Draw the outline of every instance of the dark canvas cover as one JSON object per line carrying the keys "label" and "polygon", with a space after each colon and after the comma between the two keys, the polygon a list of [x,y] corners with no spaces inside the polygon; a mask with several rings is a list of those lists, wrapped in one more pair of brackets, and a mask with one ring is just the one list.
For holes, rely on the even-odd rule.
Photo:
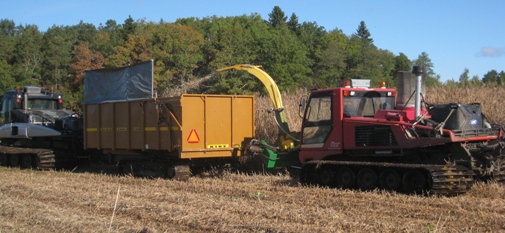
{"label": "dark canvas cover", "polygon": [[449,104],[431,105],[429,109],[429,114],[431,115],[431,119],[435,121],[440,123],[446,120],[450,113],[452,108],[455,109],[446,122],[444,126],[445,129],[456,130],[467,130],[484,129],[484,120],[482,114],[482,106],[478,103],[467,104],[455,103],[451,103]]}
{"label": "dark canvas cover", "polygon": [[153,60],[140,63],[131,66],[116,68],[108,68],[93,70],[89,70],[85,71],[84,82],[84,104],[93,104],[110,101],[122,101],[153,98]]}

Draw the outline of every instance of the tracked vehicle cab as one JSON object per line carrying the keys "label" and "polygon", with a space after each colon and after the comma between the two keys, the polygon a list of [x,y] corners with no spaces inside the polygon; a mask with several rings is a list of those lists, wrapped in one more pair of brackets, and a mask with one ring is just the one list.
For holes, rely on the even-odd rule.
{"label": "tracked vehicle cab", "polygon": [[[307,148],[309,151],[315,148],[325,148],[329,146],[333,150],[342,150],[344,143],[344,134],[338,132],[342,132],[347,121],[352,121],[365,118],[369,121],[379,115],[383,116],[390,111],[395,111],[396,95],[396,89],[386,88],[386,84],[382,82],[380,88],[370,88],[370,80],[360,79],[352,79],[350,80],[345,80],[339,88],[326,89],[313,91],[309,98],[304,116],[302,128],[301,148]],[[332,139],[328,144],[328,138]]]}
{"label": "tracked vehicle cab", "polygon": [[1,117],[0,117],[1,124],[10,123],[27,123],[48,126],[55,125],[55,119],[59,119],[70,116],[71,112],[63,109],[63,102],[61,94],[54,92],[52,89],[48,90],[43,90],[39,87],[31,86],[27,86],[22,89],[18,87],[14,90],[7,91],[2,98],[1,105]]}

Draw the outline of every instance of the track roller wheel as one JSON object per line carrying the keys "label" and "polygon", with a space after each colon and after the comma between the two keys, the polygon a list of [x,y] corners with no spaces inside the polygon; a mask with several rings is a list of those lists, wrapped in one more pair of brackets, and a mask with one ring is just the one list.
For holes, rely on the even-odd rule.
{"label": "track roller wheel", "polygon": [[320,186],[333,187],[334,187],[336,182],[335,178],[335,174],[333,170],[329,167],[324,167],[326,168],[322,168],[318,171],[317,178],[317,182]]}
{"label": "track roller wheel", "polygon": [[134,176],[134,177],[139,174],[138,173],[139,168],[138,164],[133,161],[125,160],[127,161],[123,161],[119,164],[118,169],[119,174],[125,175],[128,176]]}
{"label": "track roller wheel", "polygon": [[165,167],[164,165],[164,172],[162,173],[162,177],[166,179],[173,179],[176,175],[176,169],[174,165],[170,164],[169,164]]}
{"label": "track roller wheel", "polygon": [[33,162],[32,156],[28,154],[23,154],[25,155],[19,155],[20,157],[20,167],[23,169],[27,169],[32,168]]}
{"label": "track roller wheel", "polygon": [[357,178],[358,184],[360,189],[364,191],[372,190],[376,188],[378,185],[378,178],[379,178],[376,172],[369,168],[362,168],[359,172]]}
{"label": "track roller wheel", "polygon": [[300,180],[299,180],[302,185],[313,185],[315,182],[316,178],[314,174],[315,174],[315,164],[311,164],[307,163],[302,166],[300,173]]}
{"label": "track roller wheel", "polygon": [[425,175],[421,172],[417,170],[408,170],[404,175],[402,179],[402,183],[404,191],[409,194],[421,194],[427,187],[427,179]]}
{"label": "track roller wheel", "polygon": [[354,171],[350,168],[348,167],[343,167],[339,169],[337,173],[337,183],[340,188],[346,189],[350,189],[355,187],[356,183],[356,175]]}
{"label": "track roller wheel", "polygon": [[19,155],[15,154],[11,154],[10,156],[9,154],[9,163],[8,163],[10,167],[18,167],[19,165]]}
{"label": "track roller wheel", "polygon": [[4,154],[0,154],[0,165],[3,166],[7,166],[9,161],[8,155]]}
{"label": "track roller wheel", "polygon": [[380,173],[379,181],[381,188],[388,190],[397,191],[400,189],[401,185],[402,182],[401,177],[395,170],[391,169],[386,169]]}

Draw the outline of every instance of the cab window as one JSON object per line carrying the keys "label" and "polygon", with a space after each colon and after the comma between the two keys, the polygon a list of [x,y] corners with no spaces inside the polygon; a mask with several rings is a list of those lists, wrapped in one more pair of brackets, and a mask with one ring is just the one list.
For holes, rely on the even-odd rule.
{"label": "cab window", "polygon": [[322,146],[331,131],[332,127],[332,98],[331,92],[326,92],[322,93],[318,93],[313,95],[309,100],[304,118],[302,140],[303,138],[303,144],[319,144]]}
{"label": "cab window", "polygon": [[377,111],[381,109],[388,110],[394,109],[395,101],[394,96],[388,96],[384,93],[379,92],[375,91],[362,92],[356,91],[353,96],[344,96],[344,117],[359,116],[370,117],[374,117]]}

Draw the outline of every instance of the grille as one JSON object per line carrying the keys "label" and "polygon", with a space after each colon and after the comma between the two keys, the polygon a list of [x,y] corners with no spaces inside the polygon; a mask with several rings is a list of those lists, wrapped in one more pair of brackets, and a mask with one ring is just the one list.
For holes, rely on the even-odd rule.
{"label": "grille", "polygon": [[398,144],[394,136],[390,127],[388,126],[357,126],[355,129],[355,137],[356,146],[359,147],[382,146],[397,146]]}

